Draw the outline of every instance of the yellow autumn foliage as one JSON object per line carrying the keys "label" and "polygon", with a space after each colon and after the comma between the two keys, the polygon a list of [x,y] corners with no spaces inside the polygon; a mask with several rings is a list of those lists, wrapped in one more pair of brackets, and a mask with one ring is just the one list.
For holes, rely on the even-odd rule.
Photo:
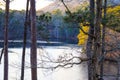
{"label": "yellow autumn foliage", "polygon": [[[116,6],[114,7],[108,7],[107,10],[107,17],[110,13],[111,14],[115,17],[114,18],[110,18],[107,23],[107,26],[110,27],[111,27],[111,24],[115,24],[120,25],[119,23],[120,17],[120,6]],[[77,34],[78,41],[78,45],[84,45],[85,44],[88,37],[89,36],[85,34],[81,31],[83,30],[80,30],[78,36]],[[86,32],[88,32],[89,28],[89,26],[84,26],[83,23],[80,23],[81,28]],[[117,28],[116,26],[117,31],[120,31],[119,25]],[[102,28],[102,23],[101,26]],[[87,24],[88,24],[88,23],[87,22]]]}
{"label": "yellow autumn foliage", "polygon": [[111,7],[107,8],[107,26],[111,28],[112,29],[116,30],[116,31],[120,32],[120,4],[119,6]]}
{"label": "yellow autumn foliage", "polygon": [[[85,44],[88,37],[88,35],[87,35],[80,29],[78,36],[77,34],[78,41],[78,45],[84,45]],[[89,28],[89,26],[84,26],[81,22],[80,24],[81,28],[86,32],[88,32]]]}
{"label": "yellow autumn foliage", "polygon": [[113,7],[109,7],[107,10],[108,15],[110,13],[114,14],[116,16],[120,16],[120,6],[117,6]]}

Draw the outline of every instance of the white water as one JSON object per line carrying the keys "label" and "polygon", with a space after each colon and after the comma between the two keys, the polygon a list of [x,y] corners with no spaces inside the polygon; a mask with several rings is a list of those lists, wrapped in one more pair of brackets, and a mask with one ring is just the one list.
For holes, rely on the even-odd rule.
{"label": "white water", "polygon": [[[60,68],[53,70],[49,70],[38,68],[38,80],[88,80],[87,75],[87,67],[86,63],[81,63],[83,64],[72,66],[74,67],[66,69],[64,68]],[[74,48],[63,46],[65,47],[61,46],[56,46],[58,47],[54,46],[56,47],[44,47],[42,51],[39,47],[37,51],[38,57],[38,65],[40,62],[41,56],[46,55],[50,57],[52,58],[50,59],[56,59],[60,56],[59,55],[71,54],[71,53],[75,56],[81,55],[80,54],[80,49],[78,47]],[[21,58],[22,48],[10,48],[9,51],[10,51],[9,54],[9,80],[20,80],[20,74]],[[25,80],[29,80],[31,79],[30,74],[31,76],[30,71],[30,67],[29,69],[30,63],[29,65],[30,58],[29,60],[30,49],[28,48],[27,47],[26,54],[27,52],[26,57],[26,65],[27,67],[25,69]],[[2,63],[0,65],[0,80],[3,80],[3,60],[2,58]],[[43,63],[42,65],[47,65]]]}

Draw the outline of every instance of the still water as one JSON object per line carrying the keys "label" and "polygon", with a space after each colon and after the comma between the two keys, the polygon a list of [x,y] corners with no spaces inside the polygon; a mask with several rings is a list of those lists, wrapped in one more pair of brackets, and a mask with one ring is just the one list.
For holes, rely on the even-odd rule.
{"label": "still water", "polygon": [[[51,67],[55,65],[56,64],[51,64],[47,62],[41,62],[41,60],[56,60],[62,56],[67,56],[68,58],[72,56],[82,56],[84,55],[79,52],[81,52],[81,48],[80,47],[72,46],[68,45],[70,46],[43,46],[37,49],[37,53],[38,57],[37,62],[38,60],[38,80],[88,80],[87,75],[87,67],[86,62],[83,63],[79,65],[74,65],[73,67],[69,68],[61,68],[61,67],[54,69],[44,69],[39,67],[46,67],[47,65],[47,67],[51,66]],[[21,59],[22,53],[22,48],[9,48],[9,80],[20,80]],[[30,71],[30,48],[27,48],[26,51],[26,59],[25,63],[26,67],[25,68],[25,80],[29,80],[31,79],[30,74],[31,76]],[[3,59],[2,57],[2,61],[0,65],[0,80],[3,80]],[[1,48],[0,50],[1,52]]]}

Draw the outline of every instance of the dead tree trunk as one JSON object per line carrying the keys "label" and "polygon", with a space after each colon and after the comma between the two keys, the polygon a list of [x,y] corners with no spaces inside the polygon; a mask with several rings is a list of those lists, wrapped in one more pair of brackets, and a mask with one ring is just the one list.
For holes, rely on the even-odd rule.
{"label": "dead tree trunk", "polygon": [[36,38],[36,11],[35,4],[35,0],[30,0],[30,4],[31,12],[30,11],[31,17],[31,59],[30,57],[31,61],[31,73],[32,77],[31,75],[32,79],[33,80],[37,80],[37,51]]}
{"label": "dead tree trunk", "polygon": [[27,32],[27,27],[29,23],[28,18],[28,12],[29,4],[29,0],[27,0],[26,9],[26,14],[24,26],[24,34],[23,43],[23,47],[22,58],[21,71],[21,80],[24,80],[24,74],[25,60],[25,56],[26,46]]}
{"label": "dead tree trunk", "polygon": [[11,1],[7,0],[5,1],[6,3],[5,16],[5,22],[4,35],[4,80],[8,80],[8,32],[9,18],[9,2]]}

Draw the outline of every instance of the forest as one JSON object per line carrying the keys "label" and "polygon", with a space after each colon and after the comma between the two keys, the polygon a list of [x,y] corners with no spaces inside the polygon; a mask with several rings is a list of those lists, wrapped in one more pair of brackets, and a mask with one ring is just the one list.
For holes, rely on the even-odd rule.
{"label": "forest", "polygon": [[120,80],[120,0],[56,0],[52,3],[46,7],[40,10],[36,10],[36,0],[26,0],[26,6],[24,10],[14,10],[10,9],[10,4],[15,0],[9,1],[11,0],[4,0],[0,2],[0,70],[1,68],[0,76],[0,80],[62,80],[116,80]]}

